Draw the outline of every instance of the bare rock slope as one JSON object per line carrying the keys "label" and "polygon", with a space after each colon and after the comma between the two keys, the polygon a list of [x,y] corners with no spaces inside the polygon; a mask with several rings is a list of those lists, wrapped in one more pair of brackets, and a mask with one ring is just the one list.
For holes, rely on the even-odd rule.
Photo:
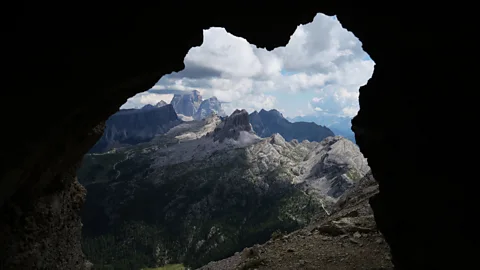
{"label": "bare rock slope", "polygon": [[394,269],[390,260],[389,249],[383,238],[377,231],[372,211],[368,203],[368,199],[378,192],[378,187],[369,173],[354,187],[348,191],[335,206],[334,214],[322,220],[318,220],[305,228],[286,235],[279,234],[262,245],[255,245],[245,249],[226,259],[209,263],[198,270],[240,270],[253,269],[264,270],[325,269],[330,270],[367,269],[371,270],[388,269]]}

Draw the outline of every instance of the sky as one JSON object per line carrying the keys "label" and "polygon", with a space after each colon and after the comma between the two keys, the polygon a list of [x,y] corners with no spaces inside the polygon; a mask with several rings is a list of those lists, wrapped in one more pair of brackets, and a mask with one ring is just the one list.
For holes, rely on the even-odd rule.
{"label": "sky", "polygon": [[343,28],[335,16],[328,16],[318,13],[311,23],[298,26],[287,45],[270,51],[250,43],[243,38],[232,35],[223,28],[213,27],[204,31],[204,40],[201,46],[191,48],[184,59],[185,69],[163,76],[151,90],[138,94],[127,101],[121,108],[137,108],[147,104],[155,104],[161,100],[170,102],[174,94],[196,89],[206,98],[216,96],[223,104],[224,109],[228,114],[237,109],[245,109],[250,112],[263,109],[277,109],[287,117],[301,116],[321,112],[334,115],[354,117],[359,109],[358,99],[360,86],[365,85],[373,74],[374,62],[362,48],[361,41],[351,32]]}

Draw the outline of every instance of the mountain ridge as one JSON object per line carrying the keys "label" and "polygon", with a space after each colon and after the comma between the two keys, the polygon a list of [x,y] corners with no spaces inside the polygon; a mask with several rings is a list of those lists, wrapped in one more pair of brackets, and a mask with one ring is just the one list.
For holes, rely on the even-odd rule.
{"label": "mountain ridge", "polygon": [[148,104],[139,109],[125,109],[119,111],[108,118],[105,124],[105,129],[103,135],[89,151],[89,153],[95,153],[108,151],[114,148],[122,147],[150,141],[155,136],[166,132],[171,128],[183,122],[178,117],[172,105],[168,104],[158,107]]}
{"label": "mountain ridge", "polygon": [[249,115],[250,122],[256,134],[262,137],[268,137],[275,133],[281,134],[288,141],[295,139],[299,141],[307,140],[320,142],[327,137],[336,135],[328,128],[314,123],[300,122],[295,122],[293,123],[289,121],[277,110],[273,109],[269,111],[263,109],[259,112],[255,111]]}
{"label": "mountain ridge", "polygon": [[354,142],[355,142],[355,136],[351,128],[351,122],[352,118],[344,116],[331,115],[324,113],[320,112],[316,112],[316,113],[308,115],[301,116],[297,116],[292,118],[287,118],[293,122],[311,122],[324,125],[334,132],[335,134],[340,135]]}
{"label": "mountain ridge", "polygon": [[[252,132],[246,110],[238,110],[224,119],[214,114],[200,121],[183,122],[148,142],[127,147],[99,155],[86,155],[78,172],[79,181],[87,188],[87,200],[81,215],[84,225],[84,250],[94,264],[139,263],[154,266],[180,262],[195,267],[230,256],[244,247],[268,240],[275,230],[292,231],[308,225],[312,219],[325,217],[335,210],[334,205],[341,199],[341,195],[355,185],[369,169],[357,146],[342,137],[329,137],[321,142],[301,141],[293,140],[288,142],[278,133],[262,139]],[[110,254],[124,254],[112,259]]]}

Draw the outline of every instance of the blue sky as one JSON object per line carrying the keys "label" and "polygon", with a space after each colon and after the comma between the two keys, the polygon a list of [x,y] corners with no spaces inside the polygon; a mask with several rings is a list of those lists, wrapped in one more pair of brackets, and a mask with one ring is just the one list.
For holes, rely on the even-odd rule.
{"label": "blue sky", "polygon": [[204,30],[204,41],[201,46],[191,48],[185,58],[185,70],[166,75],[153,87],[155,93],[150,92],[140,93],[126,102],[121,108],[138,107],[163,100],[169,102],[173,96],[171,90],[184,91],[199,90],[204,97],[216,96],[219,100],[225,102],[224,107],[227,113],[239,108],[249,111],[276,108],[286,116],[292,117],[317,113],[320,111],[339,116],[354,116],[358,110],[358,95],[359,87],[367,83],[373,72],[374,62],[362,48],[361,43],[353,34],[341,26],[341,22],[334,16],[330,17],[323,14],[317,14],[311,23],[298,26],[287,45],[270,51],[257,47],[240,37],[233,36],[224,29],[216,27]]}

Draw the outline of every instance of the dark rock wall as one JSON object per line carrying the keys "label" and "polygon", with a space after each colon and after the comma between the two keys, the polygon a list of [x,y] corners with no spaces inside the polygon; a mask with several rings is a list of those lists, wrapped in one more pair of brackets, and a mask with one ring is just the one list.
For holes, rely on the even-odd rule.
{"label": "dark rock wall", "polygon": [[[360,112],[353,122],[357,143],[368,160],[374,176],[380,184],[380,192],[371,202],[379,228],[391,247],[394,262],[399,269],[434,268],[466,269],[463,265],[475,258],[469,245],[479,240],[474,226],[477,212],[467,210],[471,203],[465,193],[475,190],[471,175],[462,175],[463,171],[475,167],[473,161],[462,156],[462,151],[475,152],[473,147],[456,147],[450,132],[439,132],[437,127],[447,124],[446,115],[464,120],[469,116],[452,109],[461,100],[451,93],[459,94],[466,76],[457,76],[458,62],[470,57],[449,57],[445,52],[464,54],[469,43],[461,30],[468,16],[457,12],[452,3],[426,5],[429,9],[423,11],[417,2],[389,3],[384,7],[361,1],[256,2],[252,4],[236,1],[223,6],[198,2],[190,4],[176,1],[140,8],[132,5],[86,6],[34,1],[11,8],[6,18],[10,20],[3,37],[5,47],[2,62],[6,71],[0,111],[4,127],[0,169],[0,232],[0,243],[7,243],[0,254],[1,267],[5,269],[81,269],[82,254],[78,244],[80,223],[75,211],[77,205],[71,196],[82,193],[76,187],[72,168],[101,136],[102,123],[130,97],[149,88],[163,75],[184,68],[183,59],[190,48],[202,44],[202,30],[212,26],[221,26],[234,35],[246,38],[250,42],[269,49],[285,45],[298,25],[310,22],[316,13],[336,14],[343,26],[353,32],[363,43],[363,47],[377,63],[373,77],[360,91]],[[31,221],[36,224],[33,230],[22,225]],[[44,243],[48,248],[42,249],[37,243]],[[459,15],[447,21],[449,14]]]}
{"label": "dark rock wall", "polygon": [[122,110],[109,117],[105,124],[105,129],[103,135],[88,152],[105,152],[113,148],[128,145],[132,145],[149,141],[155,137],[155,135],[166,133],[171,128],[181,123],[172,105],[168,104],[160,107],[155,107],[152,105],[143,107],[142,109],[132,109]]}

